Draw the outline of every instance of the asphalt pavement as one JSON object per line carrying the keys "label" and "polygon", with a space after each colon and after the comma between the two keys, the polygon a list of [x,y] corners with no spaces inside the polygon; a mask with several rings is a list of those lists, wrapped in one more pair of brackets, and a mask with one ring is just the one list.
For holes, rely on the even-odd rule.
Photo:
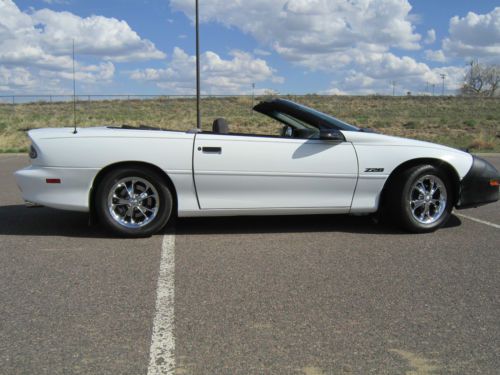
{"label": "asphalt pavement", "polygon": [[[87,215],[41,208],[25,208],[11,172],[29,163],[27,156],[1,155],[0,160],[0,374],[153,374],[161,367],[163,358],[151,360],[150,352],[154,344],[171,352],[177,374],[498,374],[500,367],[500,203],[458,212],[446,227],[432,234],[412,235],[384,225],[375,225],[367,217],[329,216],[180,219],[164,233],[147,239],[127,240],[114,238],[98,226],[89,226]],[[157,306],[165,295],[176,297],[171,307],[174,326],[164,326]],[[488,157],[500,170],[500,156]],[[167,340],[163,330],[171,328],[173,340]],[[174,263],[168,267],[163,263],[169,253]],[[174,239],[166,248],[166,238]]]}

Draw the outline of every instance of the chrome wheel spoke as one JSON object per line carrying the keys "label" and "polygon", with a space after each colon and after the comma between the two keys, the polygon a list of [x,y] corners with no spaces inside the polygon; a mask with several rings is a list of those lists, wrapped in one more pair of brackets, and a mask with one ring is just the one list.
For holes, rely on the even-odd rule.
{"label": "chrome wheel spoke", "polygon": [[139,198],[142,201],[146,200],[153,197],[155,196],[147,193],[149,192],[146,191],[140,195]]}
{"label": "chrome wheel spoke", "polygon": [[134,208],[132,207],[128,207],[128,208],[125,215],[129,217],[133,218],[134,210]]}
{"label": "chrome wheel spoke", "polygon": [[128,184],[125,184],[126,190],[129,197],[129,198],[133,198],[135,194],[134,193],[134,180],[132,180],[130,184],[130,188]]}
{"label": "chrome wheel spoke", "polygon": [[429,217],[430,211],[430,205],[429,203],[425,203],[424,213],[424,217]]}
{"label": "chrome wheel spoke", "polygon": [[113,199],[117,201],[117,202],[113,203],[116,205],[128,205],[130,201],[127,199],[120,198],[120,197],[115,194],[114,196],[113,194]]}
{"label": "chrome wheel spoke", "polygon": [[430,195],[433,197],[439,189],[439,187],[435,182],[434,184],[430,191]]}
{"label": "chrome wheel spoke", "polygon": [[423,206],[424,204],[425,206],[425,200],[419,200],[421,199],[417,200],[412,202],[413,208],[414,210],[419,208]]}
{"label": "chrome wheel spoke", "polygon": [[154,213],[156,211],[152,209],[144,206],[142,205],[138,207],[140,208],[140,209],[145,211],[146,212]]}
{"label": "chrome wheel spoke", "polygon": [[415,187],[416,190],[421,194],[425,196],[427,193],[426,189],[425,188],[425,187],[422,182],[418,182],[416,186]]}
{"label": "chrome wheel spoke", "polygon": [[441,200],[437,199],[433,199],[431,202],[433,205],[437,207],[441,205]]}
{"label": "chrome wheel spoke", "polygon": [[145,212],[141,206],[138,206],[137,209],[143,216],[146,220],[148,217]]}

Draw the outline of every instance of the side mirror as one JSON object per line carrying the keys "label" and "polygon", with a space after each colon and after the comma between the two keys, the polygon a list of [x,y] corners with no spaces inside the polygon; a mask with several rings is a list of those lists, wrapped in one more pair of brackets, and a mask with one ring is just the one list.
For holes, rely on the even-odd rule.
{"label": "side mirror", "polygon": [[338,130],[332,129],[321,129],[320,132],[320,139],[323,140],[337,141],[341,142],[345,142],[345,138],[343,134]]}

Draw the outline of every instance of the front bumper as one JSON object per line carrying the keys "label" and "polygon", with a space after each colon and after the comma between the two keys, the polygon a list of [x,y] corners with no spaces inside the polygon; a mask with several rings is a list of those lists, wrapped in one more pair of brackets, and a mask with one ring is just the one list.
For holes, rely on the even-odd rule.
{"label": "front bumper", "polygon": [[492,164],[485,160],[477,157],[473,157],[473,164],[469,172],[461,182],[459,198],[456,208],[462,209],[481,206],[486,204],[495,202],[499,200],[499,186],[497,185],[500,180],[500,174]]}

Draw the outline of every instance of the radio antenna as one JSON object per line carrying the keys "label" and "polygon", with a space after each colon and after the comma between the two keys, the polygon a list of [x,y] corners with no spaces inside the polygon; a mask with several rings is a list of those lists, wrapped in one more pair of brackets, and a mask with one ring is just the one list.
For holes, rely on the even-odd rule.
{"label": "radio antenna", "polygon": [[201,130],[201,117],[200,104],[201,100],[200,87],[200,47],[199,24],[199,0],[196,0],[196,84],[197,118],[197,128]]}
{"label": "radio antenna", "polygon": [[76,87],[75,66],[75,43],[73,38],[72,44],[72,48],[73,66],[73,116],[74,130],[73,134],[77,134],[77,129],[76,108]]}

